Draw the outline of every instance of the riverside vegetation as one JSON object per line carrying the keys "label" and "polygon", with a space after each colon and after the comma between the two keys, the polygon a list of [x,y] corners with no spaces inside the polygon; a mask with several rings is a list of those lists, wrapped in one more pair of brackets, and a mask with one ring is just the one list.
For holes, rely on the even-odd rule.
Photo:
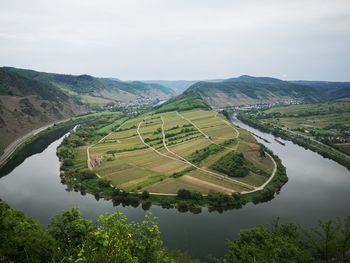
{"label": "riverside vegetation", "polygon": [[270,200],[287,180],[285,169],[277,156],[263,146],[258,144],[252,136],[244,130],[236,127],[227,121],[225,117],[213,111],[196,109],[191,111],[153,112],[129,119],[120,114],[106,116],[93,123],[85,123],[64,139],[57,153],[62,163],[61,174],[62,182],[68,185],[68,189],[94,194],[97,199],[101,198],[112,199],[114,204],[132,205],[136,207],[140,205],[146,210],[154,203],[166,208],[176,207],[181,212],[190,211],[194,213],[200,212],[202,206],[209,206],[211,210],[219,210],[237,208],[251,201],[255,203]]}
{"label": "riverside vegetation", "polygon": [[350,136],[349,132],[350,126],[350,102],[344,101],[338,102],[331,102],[315,104],[305,104],[275,107],[266,110],[258,111],[255,110],[247,113],[239,113],[237,116],[240,120],[256,128],[282,138],[290,140],[308,149],[315,151],[323,156],[334,160],[350,170],[350,159],[348,150],[348,146],[350,142]]}
{"label": "riverside vegetation", "polygon": [[[163,245],[156,219],[149,213],[145,214],[145,219],[141,222],[128,222],[126,217],[119,212],[111,214],[101,215],[95,223],[83,218],[77,208],[73,208],[53,217],[46,229],[24,214],[11,208],[0,199],[0,262],[9,262],[109,262],[134,262],[140,263],[145,262],[200,263],[185,252],[179,251],[168,251]],[[270,226],[261,226],[250,229],[241,230],[236,239],[227,241],[227,254],[222,258],[209,257],[204,262],[222,263],[237,262],[350,262],[350,216],[343,219],[320,222],[318,227],[306,229],[296,224],[282,224],[276,218]]]}

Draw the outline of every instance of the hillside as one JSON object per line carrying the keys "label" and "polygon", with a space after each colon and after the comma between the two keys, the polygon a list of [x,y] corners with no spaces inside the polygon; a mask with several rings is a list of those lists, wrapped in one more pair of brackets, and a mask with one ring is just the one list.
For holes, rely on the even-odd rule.
{"label": "hillside", "polygon": [[316,88],[296,84],[272,78],[259,77],[241,76],[242,77],[228,79],[218,82],[199,82],[191,86],[188,91],[195,92],[199,94],[209,105],[215,108],[219,108],[233,106],[253,105],[263,103],[288,103],[294,101],[305,101],[312,102],[320,100],[321,98]]}
{"label": "hillside", "polygon": [[109,103],[128,103],[137,99],[154,100],[161,100],[168,99],[175,94],[171,89],[158,84],[140,82],[140,81],[125,82],[114,78],[98,78],[88,75],[73,75],[39,72],[31,70],[12,68],[7,67],[3,69],[18,74],[22,76],[52,85],[67,94],[74,97],[84,103],[103,106]]}
{"label": "hillside", "polygon": [[197,92],[189,91],[185,91],[184,93],[176,97],[171,99],[165,103],[160,106],[156,111],[157,113],[173,111],[182,111],[194,109],[209,109],[210,107],[202,98]]}
{"label": "hillside", "polygon": [[325,93],[325,95],[328,99],[337,100],[341,99],[345,99],[349,100],[350,98],[350,82],[339,82],[319,81],[291,81],[292,83],[313,87],[318,89],[323,93]]}
{"label": "hillside", "polygon": [[46,83],[25,77],[5,68],[0,68],[0,132],[1,136],[0,145],[0,152],[15,139],[31,131],[44,125],[76,115],[87,111],[89,109],[79,101],[69,96],[49,83]]}

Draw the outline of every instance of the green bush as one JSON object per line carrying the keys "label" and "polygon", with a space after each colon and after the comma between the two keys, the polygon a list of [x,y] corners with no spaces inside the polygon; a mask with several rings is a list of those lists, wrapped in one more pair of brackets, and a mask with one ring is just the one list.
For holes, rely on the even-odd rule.
{"label": "green bush", "polygon": [[243,153],[231,152],[221,158],[210,167],[213,168],[213,169],[223,173],[231,177],[243,177],[247,175],[248,175],[249,171],[247,163],[244,157]]}

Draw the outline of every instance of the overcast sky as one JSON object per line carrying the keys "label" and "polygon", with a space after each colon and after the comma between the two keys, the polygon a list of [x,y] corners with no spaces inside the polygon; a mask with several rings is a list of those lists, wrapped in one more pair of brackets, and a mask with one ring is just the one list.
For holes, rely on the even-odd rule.
{"label": "overcast sky", "polygon": [[0,0],[0,64],[43,71],[74,74],[87,74],[125,79],[201,79],[224,78],[245,74],[261,76],[270,76],[286,79],[297,79],[350,81],[350,0],[244,0],[239,1],[229,0],[94,0],[30,0]]}

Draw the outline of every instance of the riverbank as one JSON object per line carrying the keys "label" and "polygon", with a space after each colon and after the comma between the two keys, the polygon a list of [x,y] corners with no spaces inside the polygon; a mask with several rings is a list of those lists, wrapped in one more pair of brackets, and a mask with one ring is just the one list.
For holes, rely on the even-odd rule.
{"label": "riverbank", "polygon": [[283,139],[292,141],[297,144],[305,148],[305,149],[309,149],[322,155],[323,157],[331,159],[337,162],[345,167],[350,171],[350,158],[343,154],[339,153],[335,150],[330,147],[319,142],[314,141],[309,139],[304,136],[299,135],[295,133],[290,132],[277,126],[263,124],[258,120],[253,118],[248,114],[242,113],[237,114],[237,118],[243,122],[259,130],[273,134],[275,136],[283,138]]}

